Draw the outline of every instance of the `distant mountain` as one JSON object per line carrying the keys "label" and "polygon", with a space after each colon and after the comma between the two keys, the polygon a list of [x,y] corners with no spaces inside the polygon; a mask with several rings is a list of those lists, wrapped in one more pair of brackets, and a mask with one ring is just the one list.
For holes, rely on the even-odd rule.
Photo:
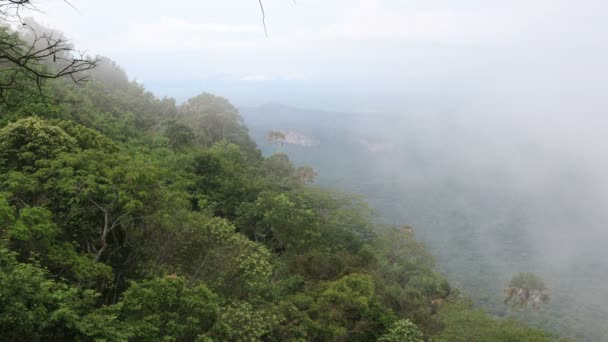
{"label": "distant mountain", "polygon": [[[480,125],[470,116],[448,112],[405,112],[400,115],[381,115],[355,114],[289,107],[281,104],[268,104],[258,107],[241,108],[241,113],[254,139],[266,155],[278,152],[287,153],[295,164],[312,166],[318,173],[317,183],[365,195],[378,214],[378,220],[393,224],[412,224],[416,230],[417,237],[426,242],[442,269],[454,284],[472,296],[476,302],[495,315],[502,316],[508,315],[502,302],[502,292],[510,277],[520,271],[531,270],[545,275],[551,286],[553,294],[552,304],[540,314],[531,318],[529,324],[585,341],[596,341],[598,336],[608,336],[608,329],[602,322],[603,317],[608,317],[608,309],[596,306],[596,298],[608,298],[608,290],[589,285],[608,281],[608,268],[593,262],[595,252],[581,251],[577,244],[567,245],[561,242],[574,239],[567,228],[567,222],[576,222],[577,218],[556,208],[571,206],[570,196],[548,198],[549,194],[561,187],[560,179],[547,178],[548,173],[568,172],[568,165],[557,155],[549,157],[546,152],[503,132]],[[280,145],[268,142],[266,136],[271,130],[292,131],[319,140],[316,146]],[[525,154],[512,146],[526,146]],[[538,180],[520,177],[521,172]],[[596,266],[572,268],[574,264]],[[556,245],[563,246],[559,253],[554,250]],[[569,314],[575,310],[579,312],[575,317]],[[546,159],[534,158],[542,154]]]}
{"label": "distant mountain", "polygon": [[[372,170],[368,166],[369,161],[373,154],[378,154],[388,143],[382,139],[379,128],[383,120],[359,114],[355,114],[295,108],[279,104],[268,104],[263,106],[252,108],[241,108],[240,110],[253,138],[265,154],[271,154],[277,152],[287,153],[296,164],[313,166],[319,173],[318,183],[331,186],[337,186],[351,189],[350,182],[355,179],[361,181],[373,179]],[[270,131],[294,132],[291,137],[295,140],[297,136],[310,138],[315,143],[297,144],[274,144],[268,141],[267,136]],[[349,185],[344,183],[343,172],[348,172]]]}

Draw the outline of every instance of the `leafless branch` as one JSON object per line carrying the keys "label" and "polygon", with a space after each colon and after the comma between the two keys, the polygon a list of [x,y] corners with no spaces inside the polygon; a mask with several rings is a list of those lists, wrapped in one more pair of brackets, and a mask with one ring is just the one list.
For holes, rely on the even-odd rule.
{"label": "leafless branch", "polygon": [[11,23],[22,23],[21,16],[21,11],[25,9],[30,10],[36,10],[32,0],[0,0],[0,22],[4,24]]}
{"label": "leafless branch", "polygon": [[[258,0],[259,5],[262,16],[262,23],[264,30],[265,35],[268,39],[268,34],[266,22],[266,16],[265,11],[262,0]],[[296,0],[292,0],[295,6],[296,3],[297,4]]]}
{"label": "leafless branch", "polygon": [[[86,77],[82,73],[95,67],[99,64],[99,59],[89,59],[82,53],[77,51],[61,36],[57,37],[53,32],[40,34],[33,28],[29,27],[21,17],[20,13],[21,9],[36,10],[32,0],[0,0],[0,25],[4,24],[4,27],[0,27],[0,103],[8,104],[7,94],[12,91],[18,94],[30,90],[33,86],[42,97],[51,98],[43,92],[43,83],[48,79],[68,78],[77,84],[86,81]],[[29,40],[15,32],[11,32],[7,26],[16,22],[23,28],[19,31],[24,35],[28,35]],[[73,6],[69,1],[65,0],[68,5]]]}
{"label": "leafless branch", "polygon": [[262,16],[262,22],[264,30],[265,36],[268,37],[268,35],[266,23],[266,17],[264,8],[262,0],[258,0]]}

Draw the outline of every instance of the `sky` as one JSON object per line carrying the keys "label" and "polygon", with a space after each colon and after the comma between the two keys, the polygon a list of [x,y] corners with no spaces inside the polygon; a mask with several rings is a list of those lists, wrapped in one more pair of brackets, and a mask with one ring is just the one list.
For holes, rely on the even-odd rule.
{"label": "sky", "polygon": [[608,76],[608,21],[604,19],[608,4],[600,0],[511,0],[507,1],[483,0],[264,0],[268,38],[264,33],[260,8],[256,0],[117,1],[70,0],[73,8],[62,0],[38,1],[39,12],[30,13],[43,24],[64,32],[78,48],[109,57],[123,67],[131,78],[142,82],[159,96],[172,96],[181,101],[205,91],[224,96],[238,106],[255,106],[270,102],[279,102],[293,106],[364,113],[449,112],[458,114],[473,127],[501,133],[492,135],[514,134],[575,156],[591,166],[589,172],[608,173],[608,161],[599,168],[597,151],[604,147],[603,138],[608,129],[606,83]]}
{"label": "sky", "polygon": [[[608,3],[604,0],[294,0],[264,0],[268,38],[265,34],[258,0],[192,0],[170,1],[132,0],[70,0],[75,9],[60,0],[38,1],[39,12],[29,13],[44,25],[64,32],[80,49],[112,58],[132,77],[160,96],[171,96],[181,101],[205,91],[224,96],[239,107],[256,106],[273,101],[299,107],[361,113],[399,115],[404,120],[390,123],[390,131],[396,140],[403,138],[403,132],[414,131],[437,152],[430,156],[438,160],[439,170],[473,188],[498,189],[525,204],[532,223],[527,228],[536,247],[551,261],[575,268],[580,266],[578,254],[591,261],[606,260],[608,209],[608,101],[606,81],[608,77]],[[392,159],[389,165],[381,165],[396,185],[409,174]]]}
{"label": "sky", "polygon": [[[542,83],[549,77],[571,81],[582,72],[591,73],[594,82],[603,79],[593,67],[602,64],[607,52],[598,43],[606,42],[608,29],[602,15],[608,7],[600,0],[537,0],[533,1],[425,0],[264,0],[268,38],[264,33],[259,5],[256,0],[207,1],[203,0],[166,1],[70,0],[75,9],[61,0],[38,2],[39,13],[31,14],[44,24],[66,33],[80,49],[109,57],[123,66],[131,77],[162,93],[182,99],[208,88],[221,92],[239,104],[254,105],[264,102],[290,102],[300,106],[316,99],[322,107],[347,110],[371,111],[384,100],[392,106],[408,91],[418,96],[441,93],[449,97],[450,93],[466,91],[475,92],[487,90],[486,82],[501,83],[501,87],[517,88],[519,82],[536,82],[549,89],[550,84]],[[385,97],[374,103],[353,103],[352,99],[374,92]],[[331,94],[334,100],[320,99]]]}
{"label": "sky", "polygon": [[[295,3],[290,0],[268,0],[264,1],[269,38],[264,35],[261,13],[256,0],[202,1],[198,0],[172,1],[72,1],[78,12],[59,0],[38,6],[45,13],[38,15],[45,23],[67,33],[79,45],[126,63],[125,67],[134,75],[142,79],[163,77],[167,79],[202,78],[223,76],[232,79],[248,81],[303,79],[321,79],[325,77],[361,72],[363,66],[372,67],[378,58],[388,60],[386,51],[396,44],[411,43],[452,44],[472,44],[503,37],[513,33],[518,28],[509,28],[511,12],[495,6],[475,6],[473,1],[467,6],[452,6],[436,1],[415,1],[410,5],[402,6],[403,1],[380,1],[376,0],[344,1],[301,0]],[[361,47],[376,45],[376,53],[362,53]]]}

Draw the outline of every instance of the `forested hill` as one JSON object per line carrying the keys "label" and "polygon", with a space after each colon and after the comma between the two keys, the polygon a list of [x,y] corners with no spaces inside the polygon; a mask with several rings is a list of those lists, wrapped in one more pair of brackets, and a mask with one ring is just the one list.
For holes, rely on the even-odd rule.
{"label": "forested hill", "polygon": [[[268,104],[258,107],[245,107],[240,110],[254,138],[266,156],[278,152],[287,153],[295,164],[313,166],[318,173],[315,185],[332,187],[363,194],[381,222],[396,224],[406,222],[415,228],[417,240],[424,242],[438,261],[438,269],[446,275],[451,284],[470,296],[478,306],[495,316],[517,318],[529,325],[555,332],[578,341],[608,341],[608,309],[602,304],[608,297],[606,286],[608,270],[602,263],[605,246],[590,239],[602,240],[587,219],[598,215],[592,209],[603,210],[602,206],[586,203],[579,213],[572,209],[584,198],[593,198],[581,183],[567,187],[569,192],[554,196],[556,189],[564,189],[564,179],[554,174],[577,174],[578,170],[570,170],[572,160],[558,150],[537,150],[538,144],[521,141],[521,136],[502,128],[494,129],[469,112],[446,111],[441,108],[404,108],[400,115],[375,115],[351,114]],[[541,275],[547,281],[552,301],[533,314],[522,315],[505,306],[503,292],[511,277],[521,271],[531,271]],[[269,132],[289,132],[294,131],[318,141],[316,146],[302,146],[269,136]],[[574,235],[571,227],[578,227]]]}
{"label": "forested hill", "polygon": [[[0,111],[0,334],[2,341],[322,341],[552,341],[552,336],[507,320],[496,320],[472,307],[472,303],[438,273],[432,256],[415,238],[410,227],[380,225],[366,204],[357,196],[311,186],[316,173],[310,167],[295,167],[284,153],[263,158],[237,111],[226,99],[203,93],[178,106],[172,98],[158,99],[137,83],[129,81],[124,71],[105,58],[97,68],[87,71],[90,81],[79,85],[61,78],[43,83],[41,90],[35,82],[22,88],[4,91]],[[2,28],[1,39],[18,39]],[[32,68],[55,68],[52,64]]]}

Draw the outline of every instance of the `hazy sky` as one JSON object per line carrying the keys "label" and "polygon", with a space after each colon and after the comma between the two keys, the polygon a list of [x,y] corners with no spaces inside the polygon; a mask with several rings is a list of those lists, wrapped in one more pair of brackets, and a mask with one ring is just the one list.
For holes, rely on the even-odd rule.
{"label": "hazy sky", "polygon": [[[345,83],[354,82],[376,82],[387,91],[398,90],[404,83],[446,81],[473,83],[480,77],[494,75],[497,68],[528,69],[552,73],[552,68],[564,61],[564,55],[577,59],[576,50],[586,50],[605,43],[608,31],[603,20],[608,7],[603,1],[523,0],[494,1],[490,0],[297,0],[265,0],[269,38],[265,38],[261,22],[261,14],[256,0],[185,0],[181,1],[117,0],[71,0],[78,12],[60,0],[39,1],[39,7],[44,13],[34,15],[42,22],[65,32],[80,48],[111,57],[126,69],[131,77],[144,81],[218,80],[251,82],[276,81],[297,81]],[[593,59],[598,53],[585,53],[584,57]]]}
{"label": "hazy sky", "polygon": [[[131,74],[140,78],[190,79],[200,77],[223,77],[241,80],[296,79],[318,79],[353,74],[357,78],[367,73],[392,71],[396,68],[401,72],[416,70],[412,64],[409,69],[397,62],[411,53],[403,51],[396,55],[389,53],[395,48],[404,49],[404,44],[415,46],[421,43],[466,45],[506,40],[521,33],[528,19],[518,12],[517,3],[507,7],[496,1],[494,5],[487,1],[460,1],[456,7],[451,1],[355,0],[300,0],[295,4],[290,0],[265,0],[269,38],[264,37],[258,0],[235,0],[213,1],[198,0],[168,1],[117,0],[97,1],[75,0],[71,2],[78,8],[78,13],[60,0],[39,6],[48,15],[38,15],[45,23],[64,31],[83,48],[102,53],[124,63]],[[380,61],[391,64],[378,65]]]}
{"label": "hazy sky", "polygon": [[[528,239],[546,259],[567,269],[577,269],[589,261],[605,263],[608,240],[608,112],[608,0],[296,0],[264,0],[269,37],[265,37],[258,0],[192,0],[170,1],[134,0],[70,0],[77,11],[61,0],[37,1],[43,13],[29,13],[44,25],[63,31],[80,49],[110,57],[158,95],[174,96],[180,101],[206,90],[226,97],[238,106],[259,105],[269,101],[317,109],[398,114],[403,121],[390,121],[390,137],[398,142],[409,132],[431,147],[422,151],[438,165],[436,174],[425,172],[413,184],[439,184],[443,176],[490,197],[503,192],[488,205],[501,206],[500,199],[513,197],[513,203],[523,203]],[[413,174],[397,155],[378,167],[389,174],[384,180],[396,188]],[[484,246],[489,251],[501,241],[488,238]],[[477,204],[470,211],[485,211]],[[400,141],[404,151],[411,147]]]}

